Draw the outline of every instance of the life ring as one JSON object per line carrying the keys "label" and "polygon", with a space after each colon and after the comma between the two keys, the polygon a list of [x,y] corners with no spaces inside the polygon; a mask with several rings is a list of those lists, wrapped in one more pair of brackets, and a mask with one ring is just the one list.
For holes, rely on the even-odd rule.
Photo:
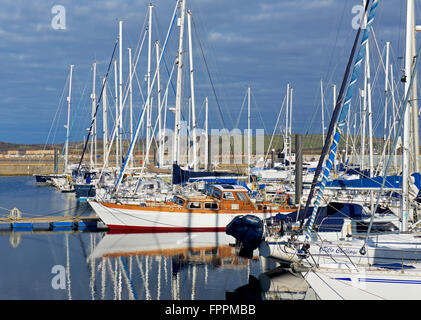
{"label": "life ring", "polygon": [[10,210],[9,218],[13,219],[14,220],[15,220],[22,217],[22,215],[19,209],[15,207],[14,208]]}

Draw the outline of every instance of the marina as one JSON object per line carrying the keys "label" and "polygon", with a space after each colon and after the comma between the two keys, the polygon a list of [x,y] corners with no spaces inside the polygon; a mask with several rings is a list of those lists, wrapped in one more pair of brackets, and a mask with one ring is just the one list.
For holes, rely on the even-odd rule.
{"label": "marina", "polygon": [[[0,300],[118,300],[167,301],[225,300],[231,313],[244,311],[234,303],[244,302],[250,315],[255,313],[253,302],[290,300],[421,300],[421,183],[419,133],[419,62],[421,51],[418,39],[421,1],[400,0],[400,11],[388,0],[357,0],[353,3],[328,1],[253,3],[254,14],[230,15],[218,6],[185,0],[168,3],[143,3],[143,12],[111,1],[100,9],[108,12],[99,26],[65,28],[66,6],[53,6],[51,28],[73,38],[74,43],[93,42],[83,50],[67,47],[60,64],[44,63],[54,69],[54,81],[42,74],[43,86],[55,94],[56,111],[50,94],[38,126],[25,124],[30,133],[16,130],[6,136],[13,140],[33,138],[33,144],[0,142],[0,252],[4,258],[0,268]],[[296,21],[286,34],[273,27],[272,19],[281,23],[280,17],[291,8],[313,21],[318,14],[331,24],[329,40],[325,27],[303,29]],[[249,26],[262,23],[278,37],[273,47],[264,32],[252,32]],[[70,17],[92,13],[92,4],[75,5]],[[182,314],[185,310],[173,304],[165,314]],[[341,17],[348,10],[354,15],[348,24]],[[216,21],[207,25],[203,7]],[[249,31],[241,37],[235,21]],[[233,53],[234,47],[241,48],[246,60]],[[200,310],[192,307],[187,313],[198,316]],[[265,61],[265,54],[284,57]],[[35,29],[42,33],[47,28],[39,23]],[[218,45],[217,55],[208,45]],[[232,77],[227,83],[220,75]]]}

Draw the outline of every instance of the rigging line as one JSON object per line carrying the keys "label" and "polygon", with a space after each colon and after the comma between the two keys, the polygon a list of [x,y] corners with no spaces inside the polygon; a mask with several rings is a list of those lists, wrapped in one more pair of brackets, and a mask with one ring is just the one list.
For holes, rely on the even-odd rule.
{"label": "rigging line", "polygon": [[[77,115],[82,104],[82,99],[84,98],[85,92],[86,89],[89,83],[89,77],[88,77],[84,88],[78,104],[76,111],[74,115],[74,119],[75,119]],[[63,154],[65,149],[65,144],[64,144],[59,158],[57,162],[57,164],[55,168],[55,172],[57,172],[58,168],[62,158],[63,158]],[[75,123],[73,120],[69,129],[69,137]]]}
{"label": "rigging line", "polygon": [[[202,45],[197,32],[195,21],[193,16],[191,16],[191,20],[193,25],[193,27],[199,46],[206,69],[208,77],[209,78],[212,89],[216,102],[219,119],[224,128],[226,129],[227,127],[225,123],[218,97],[217,96],[216,92],[207,62]],[[233,122],[231,116],[231,115],[227,109],[226,115],[227,113],[231,123],[232,127],[233,126]],[[230,150],[232,153],[234,148],[232,139],[230,139]],[[235,166],[238,172],[239,169],[238,164],[236,163],[235,162]]]}
{"label": "rigging line", "polygon": [[[421,46],[420,46],[417,53],[415,57],[415,62],[410,74],[411,76],[409,86],[404,98],[400,102],[402,115],[404,115],[406,111],[408,105],[408,101],[412,88],[414,78],[414,74],[417,72],[417,68],[421,52]],[[404,116],[402,116],[399,121],[396,133],[394,138],[394,142],[391,150],[395,150],[398,142],[398,137],[400,136],[403,124]],[[374,214],[370,220],[370,222],[363,245],[360,250],[360,254],[365,254],[365,246],[368,240],[368,237],[372,227]],[[386,175],[392,161],[393,156],[394,155],[390,154],[384,172],[385,172],[383,176],[382,183],[380,190],[382,192],[386,179]],[[378,197],[374,208],[373,212],[376,212],[379,204],[380,197]],[[401,182],[404,183],[404,181]]]}
{"label": "rigging line", "polygon": [[264,159],[264,163],[265,163],[267,158],[269,154],[269,151],[271,148],[276,130],[277,129],[281,114],[283,110],[285,104],[286,98],[286,96],[285,95],[280,109],[278,115],[271,138],[267,151],[266,155]]}
{"label": "rigging line", "polygon": [[[61,96],[59,102],[58,107],[56,110],[56,112],[53,118],[52,124],[50,128],[49,132],[47,136],[46,141],[43,147],[43,150],[45,150],[51,133],[53,126],[57,118],[57,115],[63,101],[64,95],[66,90],[70,75],[68,74],[66,79],[65,84],[62,90]],[[40,161],[39,159],[39,165],[40,163],[41,159]]]}
{"label": "rigging line", "polygon": [[107,82],[109,73],[115,53],[119,39],[116,39],[116,40],[112,54],[108,67],[105,77],[105,79],[102,85],[101,91],[96,107],[93,119],[92,118],[90,127],[85,143],[84,149],[78,166],[77,171],[79,174],[81,165],[89,140],[90,136],[92,132],[92,128],[95,121],[97,112],[100,105],[100,104],[106,83]]}
{"label": "rigging line", "polygon": [[[339,95],[336,103],[334,112],[329,126],[329,130],[326,139],[316,170],[312,183],[309,195],[306,202],[305,213],[307,212],[313,196],[314,189],[320,174],[325,157],[330,149],[329,154],[322,177],[321,183],[313,209],[309,227],[306,232],[305,242],[307,242],[311,234],[312,220],[313,222],[317,213],[317,208],[320,199],[323,194],[323,190],[330,173],[336,154],[338,145],[342,130],[352,97],[354,88],[360,69],[361,64],[370,32],[370,28],[375,15],[376,9],[378,4],[378,0],[373,0],[363,35],[361,39],[361,43],[356,60],[352,63],[364,21],[367,16],[368,8],[370,0],[367,0],[364,12],[364,15],[357,33],[342,82]],[[344,97],[345,86],[346,87],[353,63],[352,73],[346,94]],[[345,102],[343,100],[345,96]],[[343,108],[341,106],[343,102]]]}
{"label": "rigging line", "polygon": [[[227,128],[227,127],[224,120],[223,115],[219,101],[218,97],[217,96],[216,91],[210,72],[207,61],[205,57],[204,51],[200,40],[198,34],[196,27],[195,20],[193,16],[192,17],[192,22],[193,26],[202,56],[205,66],[207,73],[212,89],[216,102],[217,105],[218,115],[222,125],[223,125],[223,128]],[[233,125],[232,119],[230,114],[227,109],[227,112],[228,115],[232,125]]]}
{"label": "rigging line", "polygon": [[[161,28],[161,24],[158,16],[155,9],[154,11],[153,9],[154,21],[158,21],[156,22],[157,28],[158,38],[161,38],[161,33],[162,35]],[[164,65],[166,69],[168,75],[170,75],[170,72],[164,55],[163,58]],[[174,93],[174,95],[176,95],[176,91],[172,79],[170,83]]]}
{"label": "rigging line", "polygon": [[[383,57],[380,53],[380,51],[377,40],[375,34],[373,27],[372,29],[372,37],[374,41],[377,51],[378,54],[380,59],[381,65],[383,68],[384,73],[386,71],[383,59]],[[390,79],[387,79],[388,90],[391,92],[392,91],[392,87],[390,81]],[[392,97],[394,101],[393,94],[392,96]],[[392,102],[395,104],[395,101]],[[384,50],[383,51],[384,53]]]}
{"label": "rigging line", "polygon": [[245,93],[243,101],[238,115],[234,128],[238,128],[240,119],[241,116],[245,105],[245,101],[247,96],[247,90],[246,93]]}
{"label": "rigging line", "polygon": [[[146,105],[142,112],[139,121],[136,126],[136,130],[133,139],[130,144],[125,160],[121,168],[120,173],[115,185],[115,192],[117,192],[120,184],[121,178],[123,177],[128,161],[131,156],[132,152],[134,148],[135,142],[138,136],[141,122],[142,122],[145,114],[146,109]],[[171,21],[168,30],[164,43],[163,48],[161,51],[158,61],[158,67],[161,63],[161,61],[165,51],[169,37],[172,31],[175,22],[176,14],[178,3],[177,1]],[[157,71],[156,69],[152,80],[150,89],[148,93],[147,100],[148,104],[151,98],[152,89],[156,80],[157,76]]]}
{"label": "rigging line", "polygon": [[[262,123],[263,128],[265,132],[267,131],[266,128],[265,124],[262,117],[260,110],[258,106],[254,95],[252,91],[251,90],[251,95],[255,104],[255,106],[257,110],[257,112]],[[290,96],[290,102],[292,102],[291,99],[292,99]],[[292,116],[291,117],[292,119]]]}
{"label": "rigging line", "polygon": [[[339,118],[340,109],[344,95],[344,92],[349,75],[351,67],[352,62],[354,59],[356,49],[362,28],[362,25],[365,19],[361,19],[361,23],[356,35],[354,42],[343,79],[340,90],[338,98],[336,102],[335,110],[332,116],[322,151],[311,186],[310,192],[307,200],[305,208],[305,212],[307,212],[310,202],[314,192],[314,188],[317,182],[320,173],[322,169],[322,166],[331,143],[330,140],[336,126],[337,119]],[[367,11],[370,0],[367,0],[364,12],[364,18],[366,15]]]}

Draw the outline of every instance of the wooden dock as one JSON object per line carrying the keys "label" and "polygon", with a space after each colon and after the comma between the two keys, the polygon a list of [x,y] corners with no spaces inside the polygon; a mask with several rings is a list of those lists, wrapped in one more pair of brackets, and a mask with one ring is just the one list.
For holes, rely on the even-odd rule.
{"label": "wooden dock", "polygon": [[24,217],[18,218],[12,217],[0,218],[0,233],[19,231],[41,232],[52,231],[87,231],[89,232],[104,231],[108,229],[98,216],[46,216],[44,217]]}

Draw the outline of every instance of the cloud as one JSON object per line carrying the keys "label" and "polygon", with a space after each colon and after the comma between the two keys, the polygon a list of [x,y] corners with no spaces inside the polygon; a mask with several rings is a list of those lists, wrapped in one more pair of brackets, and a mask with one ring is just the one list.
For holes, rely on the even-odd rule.
{"label": "cloud", "polygon": [[222,42],[234,44],[241,43],[251,43],[255,41],[255,39],[237,34],[233,33],[224,33],[212,31],[209,34],[209,40],[215,42]]}

